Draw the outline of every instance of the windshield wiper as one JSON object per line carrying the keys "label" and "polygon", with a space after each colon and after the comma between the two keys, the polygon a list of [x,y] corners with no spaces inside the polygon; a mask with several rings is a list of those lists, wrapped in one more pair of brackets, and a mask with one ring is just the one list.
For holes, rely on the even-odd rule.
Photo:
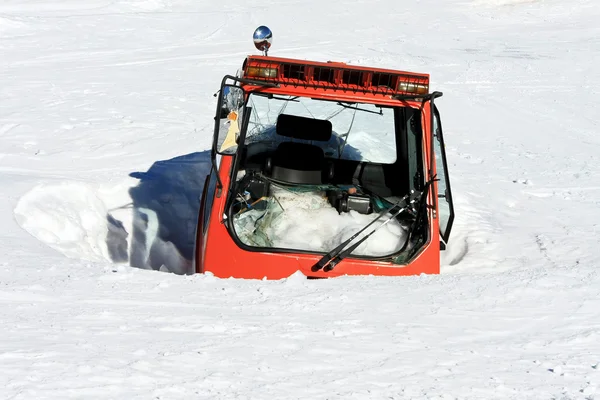
{"label": "windshield wiper", "polygon": [[256,96],[266,97],[269,99],[273,99],[277,100],[286,101],[299,102],[298,98],[300,97],[298,96],[297,96],[289,98],[277,96],[270,93],[266,93],[255,92],[251,93]]}
{"label": "windshield wiper", "polygon": [[426,203],[428,194],[431,186],[435,181],[439,181],[439,177],[438,179],[436,173],[432,178],[425,183],[424,189],[420,197],[416,214],[414,220],[409,228],[406,240],[403,246],[399,251],[401,252],[405,250],[414,233],[417,228],[422,222],[426,208]]}
{"label": "windshield wiper", "polygon": [[[367,112],[369,113],[373,113],[379,115],[383,115],[382,107],[379,107],[379,112],[376,111],[359,108],[356,106],[352,107],[354,106],[347,105],[340,102],[337,102],[337,104],[345,108],[354,110]],[[353,103],[351,104],[356,104],[354,103]]]}
{"label": "windshield wiper", "polygon": [[[326,272],[330,271],[340,262],[347,257],[359,246],[380,228],[390,222],[422,196],[413,194],[404,196],[401,200],[390,207],[382,211],[376,218],[345,241],[322,257],[311,269],[314,272],[318,271],[322,269]],[[376,222],[396,208],[399,208],[392,215],[379,226],[352,245],[346,248],[351,242],[364,232]]]}
{"label": "windshield wiper", "polygon": [[[438,180],[436,175],[426,182],[422,192],[415,192],[409,195],[404,196],[401,200],[390,207],[382,211],[379,216],[353,235],[347,240],[321,258],[311,269],[314,272],[323,269],[324,272],[329,272],[338,264],[347,257],[380,228],[394,219],[403,211],[411,207],[414,214],[415,202],[417,207],[415,222],[408,233],[407,240],[401,251],[404,251],[409,239],[413,232],[418,219],[422,218],[422,209],[427,200],[428,193],[431,185]],[[379,226],[370,232],[352,245],[346,248],[351,242],[378,220],[391,211],[398,206],[400,208]]]}

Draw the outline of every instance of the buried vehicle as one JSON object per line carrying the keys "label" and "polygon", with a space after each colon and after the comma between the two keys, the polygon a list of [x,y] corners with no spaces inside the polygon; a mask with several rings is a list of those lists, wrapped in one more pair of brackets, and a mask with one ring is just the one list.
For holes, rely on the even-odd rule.
{"label": "buried vehicle", "polygon": [[429,91],[429,75],[331,62],[316,62],[267,56],[271,38],[269,29],[261,26],[255,33],[255,45],[265,53],[261,56],[248,56],[237,76],[224,76],[219,93],[211,160],[212,168],[206,180],[201,200],[196,236],[195,263],[197,273],[210,272],[219,277],[281,279],[299,271],[308,277],[323,278],[345,275],[393,275],[435,274],[440,272],[440,251],[445,249],[454,218],[454,214],[439,113],[434,103],[441,93]]}

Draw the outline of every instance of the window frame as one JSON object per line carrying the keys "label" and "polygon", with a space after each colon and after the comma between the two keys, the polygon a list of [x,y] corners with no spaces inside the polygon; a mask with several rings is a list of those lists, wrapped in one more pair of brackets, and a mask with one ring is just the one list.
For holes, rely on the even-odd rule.
{"label": "window frame", "polygon": [[[439,224],[440,236],[444,243],[448,243],[450,234],[454,223],[455,215],[454,205],[448,171],[447,157],[446,156],[442,125],[439,110],[433,103],[432,105],[433,119],[432,132],[432,143],[436,166],[436,175],[440,167],[442,168],[444,181],[443,195],[441,194],[439,182],[437,184],[436,196],[438,219],[441,223],[441,213],[443,208],[439,206],[440,199],[444,199],[448,204],[449,215],[445,227]],[[438,156],[442,163],[438,166]]]}

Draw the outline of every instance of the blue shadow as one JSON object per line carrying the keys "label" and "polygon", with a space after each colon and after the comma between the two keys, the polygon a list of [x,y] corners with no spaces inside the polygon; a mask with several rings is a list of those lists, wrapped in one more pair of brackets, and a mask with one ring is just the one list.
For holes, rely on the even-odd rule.
{"label": "blue shadow", "polygon": [[[138,268],[159,270],[183,274],[193,273],[192,262],[200,198],[206,176],[210,170],[210,151],[202,151],[156,162],[145,172],[132,172],[130,176],[139,180],[139,184],[130,189],[129,193],[132,200],[133,216],[132,232],[127,233],[121,222],[107,214],[107,219],[109,226],[107,242],[111,256],[115,262],[123,262],[129,260],[130,265]],[[127,246],[127,238],[130,234],[129,246]]]}

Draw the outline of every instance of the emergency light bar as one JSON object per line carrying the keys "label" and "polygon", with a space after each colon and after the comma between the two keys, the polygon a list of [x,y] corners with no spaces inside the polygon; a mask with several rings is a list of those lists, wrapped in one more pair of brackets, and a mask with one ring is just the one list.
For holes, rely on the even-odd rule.
{"label": "emergency light bar", "polygon": [[317,62],[261,56],[248,56],[245,61],[243,67],[243,77],[261,81],[267,81],[282,85],[299,86],[357,92],[367,92],[386,95],[409,94],[421,94],[425,95],[429,93],[429,75],[416,73],[382,69],[375,69],[348,65],[344,63],[330,62]]}

